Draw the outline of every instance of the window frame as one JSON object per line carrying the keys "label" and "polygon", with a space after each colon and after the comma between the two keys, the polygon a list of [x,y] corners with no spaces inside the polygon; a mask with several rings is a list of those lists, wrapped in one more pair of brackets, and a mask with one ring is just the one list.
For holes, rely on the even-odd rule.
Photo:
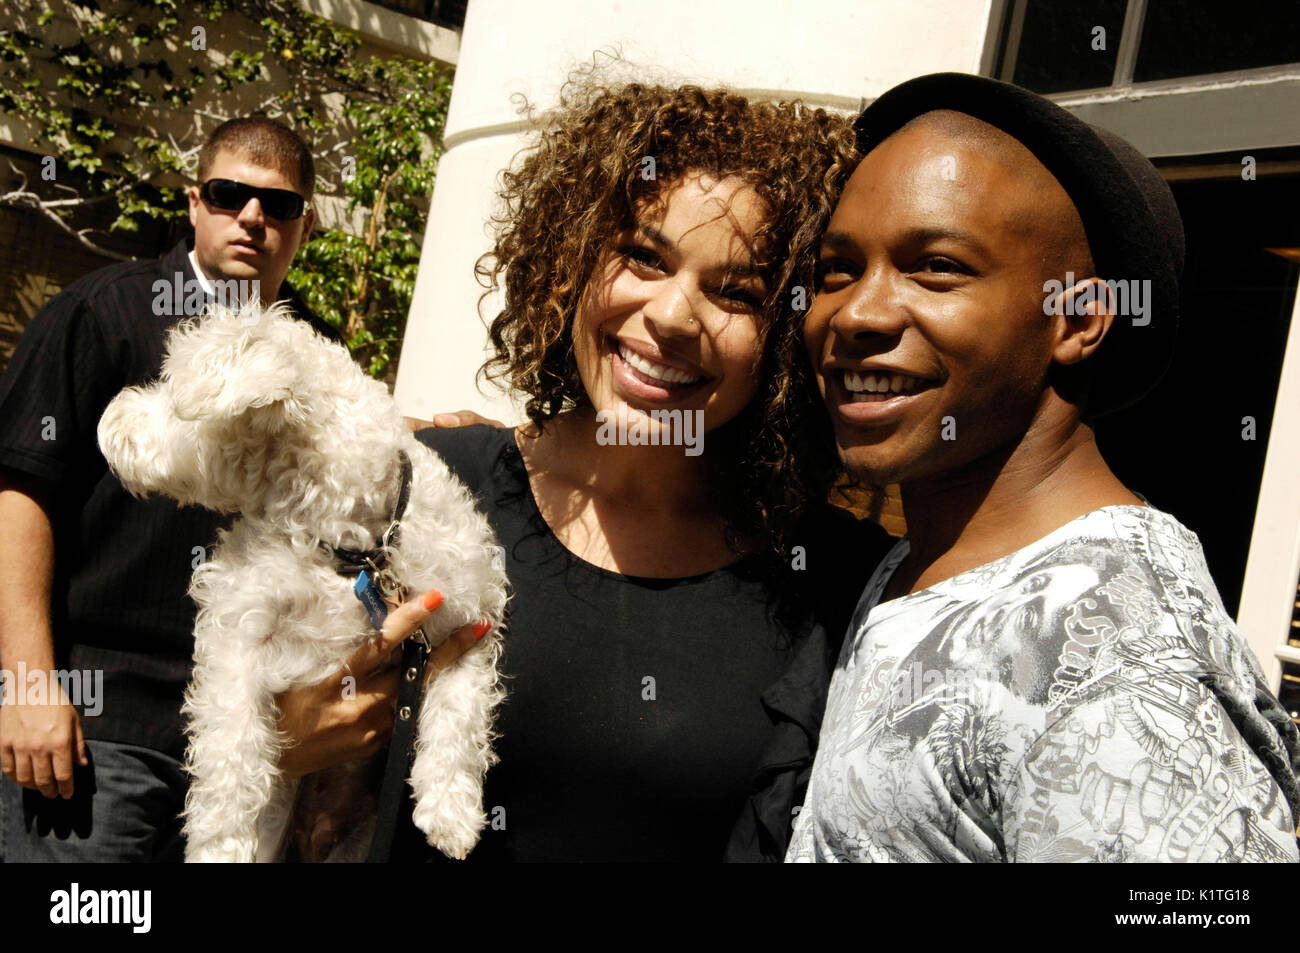
{"label": "window frame", "polygon": [[[1093,99],[1122,91],[1140,94],[1296,78],[1300,78],[1300,61],[1239,70],[1199,74],[1140,82],[1133,80],[1145,17],[1149,0],[1127,0],[1127,4],[1111,84],[1100,87],[1083,87],[1045,95],[1054,101]],[[1012,83],[1020,44],[1020,35],[1029,0],[992,0],[980,68],[982,75]]]}

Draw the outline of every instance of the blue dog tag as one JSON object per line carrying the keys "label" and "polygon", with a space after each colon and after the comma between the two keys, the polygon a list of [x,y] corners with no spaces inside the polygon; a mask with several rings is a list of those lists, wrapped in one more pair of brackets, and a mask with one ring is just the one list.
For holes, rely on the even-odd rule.
{"label": "blue dog tag", "polygon": [[388,613],[388,607],[379,594],[367,571],[362,570],[356,580],[354,586],[354,593],[366,609],[372,626],[376,630],[381,629]]}

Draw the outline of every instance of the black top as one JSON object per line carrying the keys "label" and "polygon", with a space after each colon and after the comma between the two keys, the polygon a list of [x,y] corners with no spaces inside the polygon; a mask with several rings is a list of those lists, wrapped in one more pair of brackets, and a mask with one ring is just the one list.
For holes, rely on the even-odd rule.
{"label": "black top", "polygon": [[[476,426],[418,433],[477,495],[502,546],[512,591],[502,664],[508,695],[497,722],[499,763],[488,774],[484,801],[490,823],[470,861],[695,861],[781,859],[806,778],[834,655],[860,589],[890,541],[880,528],[829,513],[802,539],[804,560],[819,593],[797,622],[781,623],[775,596],[748,559],[716,571],[681,579],[636,578],[594,566],[569,553],[550,531],[538,511],[512,431]],[[409,859],[421,844],[412,836],[394,854]]]}
{"label": "black top", "polygon": [[[51,615],[58,666],[104,672],[102,713],[81,720],[87,737],[143,745],[180,759],[185,748],[179,709],[192,664],[195,605],[186,595],[192,573],[229,519],[197,507],[183,508],[159,496],[146,501],[132,498],[111,473],[97,445],[96,428],[106,405],[122,388],[155,380],[161,371],[166,330],[186,315],[175,312],[178,299],[185,311],[185,294],[161,293],[155,282],[197,281],[183,241],[161,258],[109,266],[82,278],[54,297],[28,325],[0,382],[0,466],[33,477],[49,489],[56,562]],[[338,332],[311,314],[290,290],[287,299],[322,333],[339,342]]]}

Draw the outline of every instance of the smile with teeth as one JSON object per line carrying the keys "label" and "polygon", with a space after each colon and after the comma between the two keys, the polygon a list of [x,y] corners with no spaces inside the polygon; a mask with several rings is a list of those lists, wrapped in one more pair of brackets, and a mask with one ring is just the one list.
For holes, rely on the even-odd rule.
{"label": "smile with teeth", "polygon": [[658,385],[666,387],[677,387],[695,384],[703,380],[703,376],[694,376],[676,368],[654,362],[626,347],[620,342],[614,341],[618,354],[629,367]]}
{"label": "smile with teeth", "polygon": [[897,373],[871,372],[857,372],[846,370],[842,372],[844,386],[853,400],[880,400],[911,393],[931,383],[925,379]]}

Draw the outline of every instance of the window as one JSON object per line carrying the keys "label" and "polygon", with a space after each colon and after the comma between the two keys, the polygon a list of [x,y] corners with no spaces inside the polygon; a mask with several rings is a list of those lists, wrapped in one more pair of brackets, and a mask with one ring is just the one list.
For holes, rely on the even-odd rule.
{"label": "window", "polygon": [[380,6],[443,26],[450,29],[459,30],[463,28],[468,0],[371,0]]}
{"label": "window", "polygon": [[1049,94],[1068,90],[1110,86],[1114,75],[1127,0],[1092,0],[1066,5],[1038,2],[1034,0],[1018,0],[1013,5],[1012,19],[1017,31],[1007,39],[1018,41],[1005,52],[1004,70],[999,76],[1041,94]]}
{"label": "window", "polygon": [[1133,80],[1142,82],[1279,65],[1300,61],[1300,4],[1293,0],[1270,0],[1247,2],[1206,2],[1202,0],[1155,0],[1146,4]]}
{"label": "window", "polygon": [[994,75],[1046,95],[1064,92],[1300,63],[1300,3],[1295,0],[1078,0],[1067,5],[1044,0],[1008,0],[1002,7],[1001,41]]}

